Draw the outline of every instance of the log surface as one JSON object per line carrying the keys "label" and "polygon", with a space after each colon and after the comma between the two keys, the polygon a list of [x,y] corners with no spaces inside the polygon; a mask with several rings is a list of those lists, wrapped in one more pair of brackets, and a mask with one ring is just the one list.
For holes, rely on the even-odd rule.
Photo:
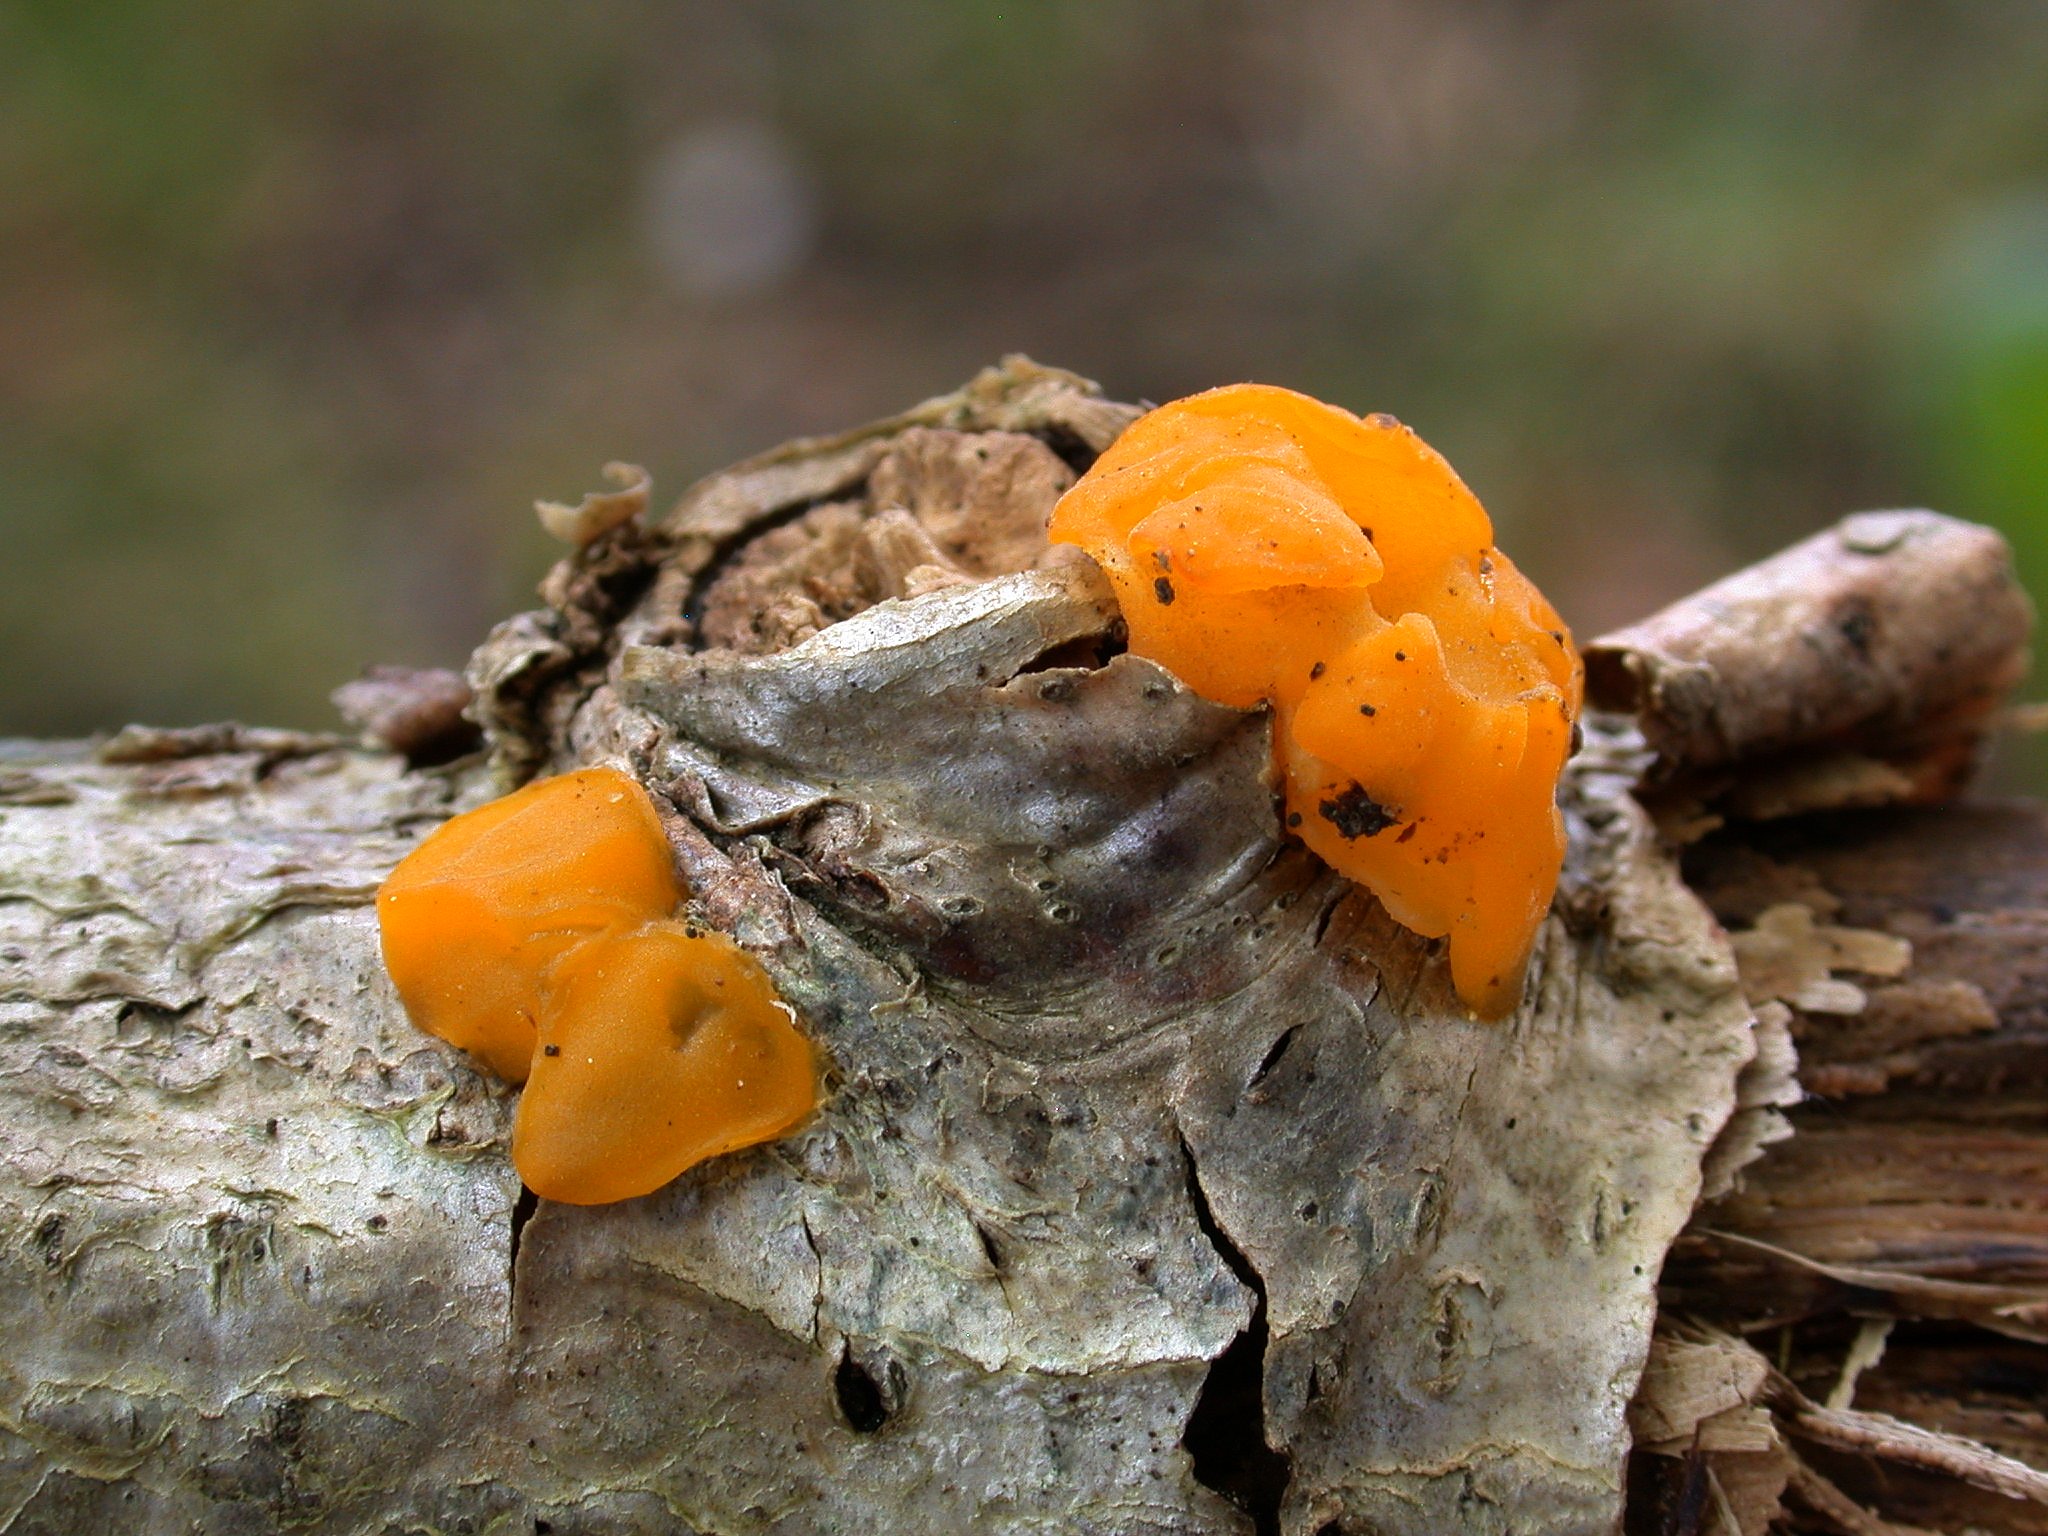
{"label": "log surface", "polygon": [[[2009,964],[2037,930],[2038,871],[1999,808],[1847,822],[1733,830],[1679,858],[1631,795],[1647,756],[1627,721],[1595,720],[1566,788],[1570,863],[1522,1011],[1482,1026],[1457,1007],[1440,955],[1286,839],[1273,809],[1266,716],[1214,707],[1122,648],[1101,584],[1032,541],[1052,496],[1131,416],[1070,377],[1016,362],[891,422],[775,451],[692,489],[666,519],[578,518],[540,610],[500,625],[470,669],[494,757],[431,770],[327,740],[237,728],[125,734],[99,751],[16,745],[0,761],[0,1531],[489,1529],[579,1532],[1603,1533],[1709,1496],[1806,1520],[1877,1518],[1857,1457],[1906,1457],[1895,1477],[2026,1509],[2024,1409],[1963,1383],[2032,1357],[2039,1208],[1997,1190],[2032,1180],[2040,991]],[[587,1209],[524,1200],[504,1154],[514,1096],[405,1023],[376,955],[374,887],[424,832],[519,774],[586,761],[621,762],[657,791],[696,913],[748,946],[800,1010],[831,1064],[825,1105],[797,1137],[702,1167],[646,1199]],[[1835,1404],[1812,1362],[1840,1360],[1873,1318],[1910,1328],[1853,1405]],[[1930,851],[1983,815],[1978,864],[1938,889]],[[1792,1109],[1793,1039],[1848,1114]],[[1882,1192],[1898,1220],[1857,1237],[1829,1200]],[[1780,1367],[1749,1348],[1760,1319],[1801,1333]]]}

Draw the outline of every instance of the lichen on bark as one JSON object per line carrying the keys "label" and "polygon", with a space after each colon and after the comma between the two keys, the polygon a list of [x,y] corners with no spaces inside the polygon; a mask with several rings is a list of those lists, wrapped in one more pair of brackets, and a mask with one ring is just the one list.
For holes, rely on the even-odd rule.
{"label": "lichen on bark", "polygon": [[1050,499],[1132,416],[1075,378],[1015,361],[899,419],[766,455],[694,487],[671,516],[602,529],[548,577],[545,609],[500,625],[470,667],[499,782],[580,761],[620,761],[657,792],[697,909],[755,953],[803,1015],[829,1065],[823,1106],[802,1132],[613,1207],[524,1206],[503,1154],[507,1095],[404,1023],[377,962],[370,892],[419,834],[492,787],[476,765],[431,772],[323,743],[186,791],[71,754],[12,762],[0,828],[0,978],[4,978],[0,1313],[27,1346],[0,1362],[0,1513],[22,1531],[100,1517],[138,1529],[487,1525],[562,1531],[1609,1532],[1620,1515],[1627,1405],[1647,1357],[1661,1261],[1689,1214],[1754,1042],[1729,948],[1629,795],[1641,744],[1621,721],[1597,720],[1565,790],[1571,860],[1519,1013],[1495,1026],[1465,1016],[1440,956],[1286,837],[1274,808],[1267,716],[1211,705],[1123,647],[1113,600],[1091,570],[1042,549]]}

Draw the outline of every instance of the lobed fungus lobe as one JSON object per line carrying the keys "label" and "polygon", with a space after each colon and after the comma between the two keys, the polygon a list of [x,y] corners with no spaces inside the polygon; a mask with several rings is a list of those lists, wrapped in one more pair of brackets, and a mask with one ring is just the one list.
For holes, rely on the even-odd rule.
{"label": "lobed fungus lobe", "polygon": [[380,929],[386,965],[414,1025],[463,1049],[507,1081],[526,1084],[514,1122],[513,1159],[528,1187],[553,1200],[594,1204],[648,1193],[702,1159],[781,1135],[810,1114],[817,1097],[811,1049],[758,964],[730,940],[671,918],[682,895],[666,838],[649,796],[631,777],[610,768],[588,768],[545,780],[444,823],[398,865],[378,894]]}
{"label": "lobed fungus lobe", "polygon": [[544,780],[447,821],[399,864],[377,894],[384,960],[414,1024],[477,1057],[496,1075],[512,1083],[525,1082],[536,1047],[538,1019],[546,977],[556,961],[581,940],[673,910],[681,896],[669,850],[650,800],[634,781],[613,769],[591,768]]}
{"label": "lobed fungus lobe", "polygon": [[1407,428],[1386,415],[1364,418],[1274,386],[1238,385],[1175,401],[1135,421],[1055,507],[1049,533],[1095,557],[1117,590],[1134,651],[1161,663],[1201,694],[1235,706],[1271,705],[1288,826],[1334,868],[1371,889],[1397,921],[1428,937],[1448,937],[1452,980],[1462,1000],[1481,1016],[1501,1017],[1518,1003],[1530,952],[1562,866],[1565,830],[1554,799],[1582,697],[1582,668],[1564,626],[1550,605],[1495,546],[1489,518],[1447,463]]}
{"label": "lobed fungus lobe", "polygon": [[539,1194],[574,1203],[605,1203],[646,1193],[707,1158],[776,1138],[808,1116],[817,1102],[812,1050],[761,967],[728,937],[672,920],[659,920],[576,949],[561,960],[551,979],[553,1005],[541,1015],[540,1044],[514,1126],[512,1154],[523,1180]]}

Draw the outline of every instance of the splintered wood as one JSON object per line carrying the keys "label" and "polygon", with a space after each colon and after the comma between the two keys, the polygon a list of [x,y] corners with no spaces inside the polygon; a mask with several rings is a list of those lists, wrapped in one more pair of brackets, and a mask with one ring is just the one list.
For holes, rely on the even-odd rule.
{"label": "splintered wood", "polygon": [[1700,1484],[1736,1476],[1704,1417],[1691,1444],[1667,1420],[1686,1411],[1704,1359],[1743,1383],[1742,1405],[1767,1411],[1778,1448],[1769,1490],[1749,1476],[1731,1507],[1735,1527],[1856,1532],[2048,1531],[2048,1418],[2048,1133],[2048,817],[2032,803],[1927,804],[1953,791],[2024,661],[2029,611],[1996,536],[1929,513],[1866,514],[1589,649],[1604,698],[1639,705],[1656,757],[1643,792],[1686,849],[1685,875],[1727,928],[1764,1039],[1783,1036],[1782,1064],[1763,1078],[1768,1048],[1746,1074],[1711,1199],[1676,1246],[1663,1285],[1664,1316],[1637,1413],[1661,1438],[1642,1437],[1630,1530],[1663,1531]]}

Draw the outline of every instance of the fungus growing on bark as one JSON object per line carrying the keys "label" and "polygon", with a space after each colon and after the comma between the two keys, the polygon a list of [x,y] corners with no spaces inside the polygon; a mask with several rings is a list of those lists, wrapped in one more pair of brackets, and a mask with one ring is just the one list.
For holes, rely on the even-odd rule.
{"label": "fungus growing on bark", "polygon": [[1077,544],[1101,564],[1117,591],[1134,651],[1163,664],[1201,694],[1231,705],[1271,704],[1289,827],[1332,867],[1371,889],[1397,921],[1426,937],[1448,937],[1453,982],[1463,1002],[1487,1018],[1512,1011],[1563,860],[1565,830],[1554,799],[1582,696],[1582,668],[1562,621],[1494,543],[1489,518],[1447,463],[1406,427],[1383,414],[1364,419],[1282,388],[1240,384],[1173,402],[1137,420],[1058,503],[1049,528],[1054,541]]}
{"label": "fungus growing on bark", "polygon": [[760,966],[726,936],[664,920],[583,942],[557,965],[539,1032],[541,1045],[519,1107],[511,1148],[524,1183],[545,1198],[580,1204],[606,1203],[648,1193],[704,1159],[775,1138],[811,1114],[817,1100],[811,1050]]}
{"label": "fungus growing on bark", "polygon": [[[705,481],[660,522],[572,553],[546,585],[548,607],[500,625],[469,669],[499,763],[567,765],[620,753],[651,783],[697,913],[745,920],[848,1090],[821,1103],[803,1149],[594,1214],[531,1207],[498,1157],[513,1099],[424,1065],[363,975],[376,929],[353,905],[486,770],[427,775],[305,735],[232,726],[128,731],[90,757],[67,744],[0,752],[0,1320],[0,1446],[23,1529],[183,1529],[284,1507],[303,1525],[625,1527],[757,1528],[767,1516],[794,1531],[1456,1532],[1519,1529],[1597,1536],[1682,1520],[1715,1484],[1751,1529],[1775,1500],[1933,1529],[2040,1507],[2039,1476],[1948,1429],[1975,1411],[1942,1384],[2029,1364],[2011,1334],[2033,1300],[2011,1200],[1983,1200],[1989,1158],[2024,1182],[2041,1154],[2006,1133],[2028,1110],[2048,827],[2039,807],[1970,805],[1729,824],[1679,857],[1635,798],[1643,738],[1600,717],[1565,782],[1574,920],[1545,930],[1543,986],[1513,1030],[1471,1026],[1445,987],[1417,984],[1430,948],[1299,846],[1276,857],[1268,716],[1215,705],[1121,648],[1115,597],[1082,557],[1041,564],[1034,538],[1071,472],[1135,416],[1066,376],[1014,361],[899,420],[777,450]],[[1837,756],[1939,752],[1985,723],[2024,644],[2026,607],[1997,536],[1921,512],[1860,519],[1622,636],[1662,794],[1729,796]],[[1851,1096],[1782,1118],[1799,1089],[1785,1007],[1753,1009],[1727,935],[1781,903],[1914,942],[1913,967],[1874,986],[1865,1015],[1810,1015],[1804,1086]],[[1658,1312],[1735,1333],[1758,1315],[1802,1316],[1793,1372],[1828,1381],[1874,1285],[1913,1330],[1840,1412],[1769,1392],[1748,1346],[1673,1351]],[[907,508],[975,584],[868,587],[851,565],[764,558],[824,511],[866,530]],[[1394,793],[1372,780],[1324,798],[1370,845],[1401,834]],[[823,575],[852,614],[753,624]],[[1006,554],[962,559],[946,534],[1001,515]]]}
{"label": "fungus growing on bark", "polygon": [[614,768],[589,768],[547,779],[446,822],[398,865],[378,893],[384,959],[413,1023],[473,1055],[506,1081],[528,1084],[515,1123],[512,1155],[524,1181],[540,1195],[577,1203],[601,1203],[650,1192],[702,1159],[772,1138],[800,1121],[815,1104],[815,1070],[808,1046],[760,966],[728,939],[668,919],[681,896],[667,840],[647,793]]}
{"label": "fungus growing on bark", "polygon": [[591,935],[672,912],[680,896],[667,844],[650,801],[634,780],[612,768],[588,768],[541,781],[444,823],[400,863],[378,893],[383,958],[414,1024],[477,1057],[497,1076],[518,1084],[527,1078],[549,970],[574,944]]}

